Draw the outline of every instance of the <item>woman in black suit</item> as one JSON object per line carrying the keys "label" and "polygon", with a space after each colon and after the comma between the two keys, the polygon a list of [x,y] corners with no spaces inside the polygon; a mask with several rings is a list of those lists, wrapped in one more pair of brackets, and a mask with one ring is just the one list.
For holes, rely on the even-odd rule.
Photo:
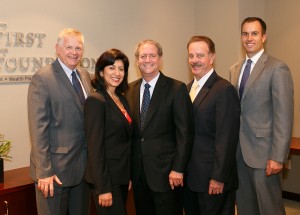
{"label": "woman in black suit", "polygon": [[85,180],[89,183],[98,214],[108,214],[121,215],[126,214],[126,199],[130,182],[130,140],[132,129],[132,122],[127,103],[122,95],[128,86],[128,72],[129,62],[127,56],[118,49],[109,49],[101,55],[96,63],[95,70],[95,75],[92,84],[96,91],[87,98],[84,107],[85,127],[88,143],[88,160],[85,175]]}

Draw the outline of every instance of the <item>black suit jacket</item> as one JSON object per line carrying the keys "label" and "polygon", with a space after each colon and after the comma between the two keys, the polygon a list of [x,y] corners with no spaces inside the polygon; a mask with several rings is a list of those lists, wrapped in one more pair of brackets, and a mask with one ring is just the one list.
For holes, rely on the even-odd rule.
{"label": "black suit jacket", "polygon": [[183,173],[186,167],[192,145],[193,135],[194,130],[193,126],[192,105],[185,84],[176,80],[166,77],[161,73],[155,86],[146,118],[143,131],[140,130],[140,87],[142,78],[130,84],[129,90],[126,94],[127,100],[133,115],[133,119],[136,124],[133,134],[132,143],[132,178],[133,186],[135,186],[141,172],[141,166],[143,163],[144,172],[149,186],[152,191],[159,192],[165,192],[170,190],[169,179],[169,174],[171,170]]}
{"label": "black suit jacket", "polygon": [[[85,127],[88,143],[88,160],[85,175],[86,181],[94,185],[96,193],[99,194],[107,193],[112,191],[112,185],[125,185],[129,183],[130,177],[130,150],[132,127],[132,122],[130,125],[129,123],[123,114],[105,90],[101,90],[94,93],[87,98],[84,107]],[[124,98],[120,95],[118,95],[124,106],[130,115],[128,106]]]}
{"label": "black suit jacket", "polygon": [[[234,87],[226,80],[218,76],[215,70],[208,79],[194,100],[193,104],[195,127],[195,134],[193,148],[188,171],[187,182],[190,189],[196,192],[208,192],[209,180],[212,179],[225,183],[224,189],[227,190],[237,188],[238,182],[236,160],[235,154],[239,138],[240,114],[240,104],[238,95]],[[187,85],[190,90],[193,81]]]}

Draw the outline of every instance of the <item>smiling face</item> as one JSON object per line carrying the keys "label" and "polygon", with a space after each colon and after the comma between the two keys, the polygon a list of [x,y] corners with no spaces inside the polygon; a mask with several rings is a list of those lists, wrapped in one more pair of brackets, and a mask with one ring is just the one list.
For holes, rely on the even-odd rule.
{"label": "smiling face", "polygon": [[247,22],[243,24],[242,29],[241,35],[243,48],[246,52],[248,57],[250,58],[252,57],[261,50],[263,49],[263,46],[266,39],[266,34],[263,34],[262,32],[262,28],[259,22],[257,21],[253,21],[255,22]]}
{"label": "smiling face", "polygon": [[103,77],[104,80],[106,85],[107,85],[108,90],[114,89],[119,86],[122,82],[124,78],[125,73],[124,66],[123,62],[120,60],[116,60],[113,65],[109,65],[105,67],[103,71],[100,71],[100,76]]}
{"label": "smiling face", "polygon": [[203,41],[196,41],[198,42],[193,42],[189,44],[188,51],[189,58],[188,60],[189,66],[193,74],[197,80],[199,80],[213,68],[213,63],[215,56],[215,54],[210,53],[207,43]]}
{"label": "smiling face", "polygon": [[62,43],[60,44],[61,43],[56,44],[56,52],[59,58],[69,69],[74,70],[81,59],[83,52],[83,43],[81,37],[77,36],[65,36]]}
{"label": "smiling face", "polygon": [[159,67],[161,63],[161,58],[158,53],[158,48],[154,45],[156,44],[149,43],[145,43],[139,47],[139,54],[137,57],[137,64],[139,68],[144,79],[148,82],[152,80],[159,72]]}

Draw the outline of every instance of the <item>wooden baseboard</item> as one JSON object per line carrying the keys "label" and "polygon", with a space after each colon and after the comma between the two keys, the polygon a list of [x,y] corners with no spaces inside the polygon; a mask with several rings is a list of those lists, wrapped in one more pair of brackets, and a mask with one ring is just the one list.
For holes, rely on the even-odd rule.
{"label": "wooden baseboard", "polygon": [[291,200],[300,202],[300,194],[296,193],[294,193],[286,191],[282,191],[282,196],[283,198]]}

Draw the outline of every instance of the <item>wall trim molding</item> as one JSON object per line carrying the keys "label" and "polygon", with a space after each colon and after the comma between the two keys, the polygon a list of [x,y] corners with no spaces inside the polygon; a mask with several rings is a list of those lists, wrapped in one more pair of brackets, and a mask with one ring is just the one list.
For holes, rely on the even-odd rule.
{"label": "wall trim molding", "polygon": [[286,191],[282,191],[282,197],[285,199],[287,199],[300,202],[300,194]]}

